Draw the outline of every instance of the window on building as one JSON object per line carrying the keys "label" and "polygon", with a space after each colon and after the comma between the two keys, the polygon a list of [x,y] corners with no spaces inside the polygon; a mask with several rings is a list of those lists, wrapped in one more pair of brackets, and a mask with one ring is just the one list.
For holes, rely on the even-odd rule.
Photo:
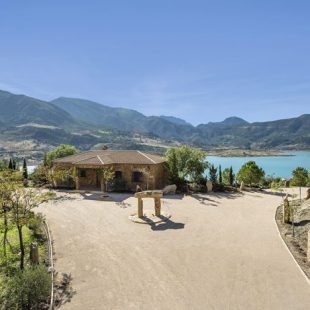
{"label": "window on building", "polygon": [[79,177],[86,177],[86,170],[79,170]]}
{"label": "window on building", "polygon": [[122,171],[115,171],[115,178],[118,179],[122,179]]}
{"label": "window on building", "polygon": [[139,171],[134,171],[132,174],[132,181],[135,182],[142,182],[143,180],[143,173]]}

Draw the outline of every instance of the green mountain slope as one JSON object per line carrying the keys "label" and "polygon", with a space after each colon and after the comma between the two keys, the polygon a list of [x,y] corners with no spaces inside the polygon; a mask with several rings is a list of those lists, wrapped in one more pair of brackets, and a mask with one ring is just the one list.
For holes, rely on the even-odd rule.
{"label": "green mountain slope", "polygon": [[208,144],[219,145],[230,145],[238,147],[257,149],[266,148],[279,148],[294,147],[299,148],[306,147],[310,147],[310,114],[306,114],[299,117],[267,122],[245,123],[239,125],[227,126],[220,126],[212,124],[200,125],[197,128],[200,137],[204,137],[204,142]]}
{"label": "green mountain slope", "polygon": [[102,105],[98,103],[92,101],[81,99],[61,97],[50,102],[55,106],[64,110],[71,115],[76,119],[98,126],[102,126],[115,128],[123,130],[138,130],[143,128],[143,123],[146,117],[142,114],[136,111],[128,109],[122,108],[114,108]]}
{"label": "green mountain slope", "polygon": [[47,102],[33,98],[23,95],[17,95],[4,91],[0,91],[0,124],[8,126],[13,126],[26,124],[31,123],[64,127],[69,126],[75,123],[75,122],[71,115],[65,111]]}
{"label": "green mountain slope", "polygon": [[0,127],[2,131],[2,138],[14,139],[14,137],[32,139],[54,145],[62,141],[73,143],[83,148],[87,148],[94,144],[107,143],[117,143],[118,147],[130,147],[137,146],[137,141],[134,133],[142,134],[156,139],[158,138],[167,142],[176,141],[190,144],[204,148],[223,147],[227,148],[232,147],[255,149],[306,149],[310,149],[310,114],[306,114],[296,118],[265,122],[249,123],[239,117],[230,117],[221,122],[211,122],[199,125],[195,127],[178,118],[162,116],[154,116],[148,117],[134,110],[123,108],[117,108],[106,106],[87,100],[63,97],[47,102],[22,95],[16,95],[0,90]]}
{"label": "green mountain slope", "polygon": [[109,127],[125,131],[148,133],[154,134],[162,138],[169,139],[177,139],[183,141],[187,141],[186,137],[187,133],[195,130],[193,126],[189,124],[177,124],[177,123],[162,117],[154,116],[148,117],[134,110],[123,108],[119,108],[109,107],[95,102],[82,99],[60,97],[60,98],[51,101],[51,103],[71,114],[76,119],[93,125],[100,126]]}

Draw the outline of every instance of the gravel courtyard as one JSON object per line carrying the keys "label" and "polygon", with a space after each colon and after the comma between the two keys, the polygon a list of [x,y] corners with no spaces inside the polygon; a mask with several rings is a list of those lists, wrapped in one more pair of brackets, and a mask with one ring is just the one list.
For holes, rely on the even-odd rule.
{"label": "gravel courtyard", "polygon": [[[56,270],[60,273],[71,273],[73,278],[72,285],[76,293],[70,302],[64,304],[61,309],[87,310],[94,309],[209,309],[243,309],[302,310],[310,308],[310,285],[296,264],[280,238],[274,218],[277,206],[281,203],[282,197],[269,193],[246,192],[234,194],[212,194],[188,196],[173,196],[163,199],[163,209],[172,215],[170,222],[153,225],[135,224],[128,219],[129,215],[136,212],[137,201],[134,197],[118,194],[111,194],[112,201],[100,201],[93,195],[70,194],[58,193],[58,199],[40,207],[38,211],[46,215],[53,236],[56,255]],[[151,209],[154,201],[145,199],[145,209]]]}

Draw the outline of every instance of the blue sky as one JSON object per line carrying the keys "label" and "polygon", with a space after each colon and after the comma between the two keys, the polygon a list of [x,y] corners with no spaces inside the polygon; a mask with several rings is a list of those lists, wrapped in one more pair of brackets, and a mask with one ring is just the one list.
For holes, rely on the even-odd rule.
{"label": "blue sky", "polygon": [[38,0],[16,1],[0,0],[0,89],[21,93],[47,100],[62,96],[86,98],[111,106],[122,106],[138,110],[147,115],[175,115],[195,124],[221,120],[233,115],[242,117],[249,121],[262,121],[296,116],[310,112],[310,1],[288,1],[284,0],[252,1],[228,0],[224,1],[166,0],[95,1],[61,0],[46,1]]}

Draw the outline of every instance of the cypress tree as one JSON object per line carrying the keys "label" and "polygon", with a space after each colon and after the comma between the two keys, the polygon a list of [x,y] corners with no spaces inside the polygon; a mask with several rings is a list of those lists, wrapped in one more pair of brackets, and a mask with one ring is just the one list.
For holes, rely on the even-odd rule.
{"label": "cypress tree", "polygon": [[222,172],[221,165],[219,165],[219,184],[222,184]]}
{"label": "cypress tree", "polygon": [[15,159],[13,159],[12,162],[13,170],[17,170],[17,164]]}
{"label": "cypress tree", "polygon": [[23,162],[23,177],[24,179],[28,179],[28,172],[26,159],[24,157]]}
{"label": "cypress tree", "polygon": [[12,158],[10,158],[8,167],[9,169],[13,169],[13,163]]}
{"label": "cypress tree", "polygon": [[229,170],[229,182],[232,187],[234,183],[234,175],[232,165]]}

